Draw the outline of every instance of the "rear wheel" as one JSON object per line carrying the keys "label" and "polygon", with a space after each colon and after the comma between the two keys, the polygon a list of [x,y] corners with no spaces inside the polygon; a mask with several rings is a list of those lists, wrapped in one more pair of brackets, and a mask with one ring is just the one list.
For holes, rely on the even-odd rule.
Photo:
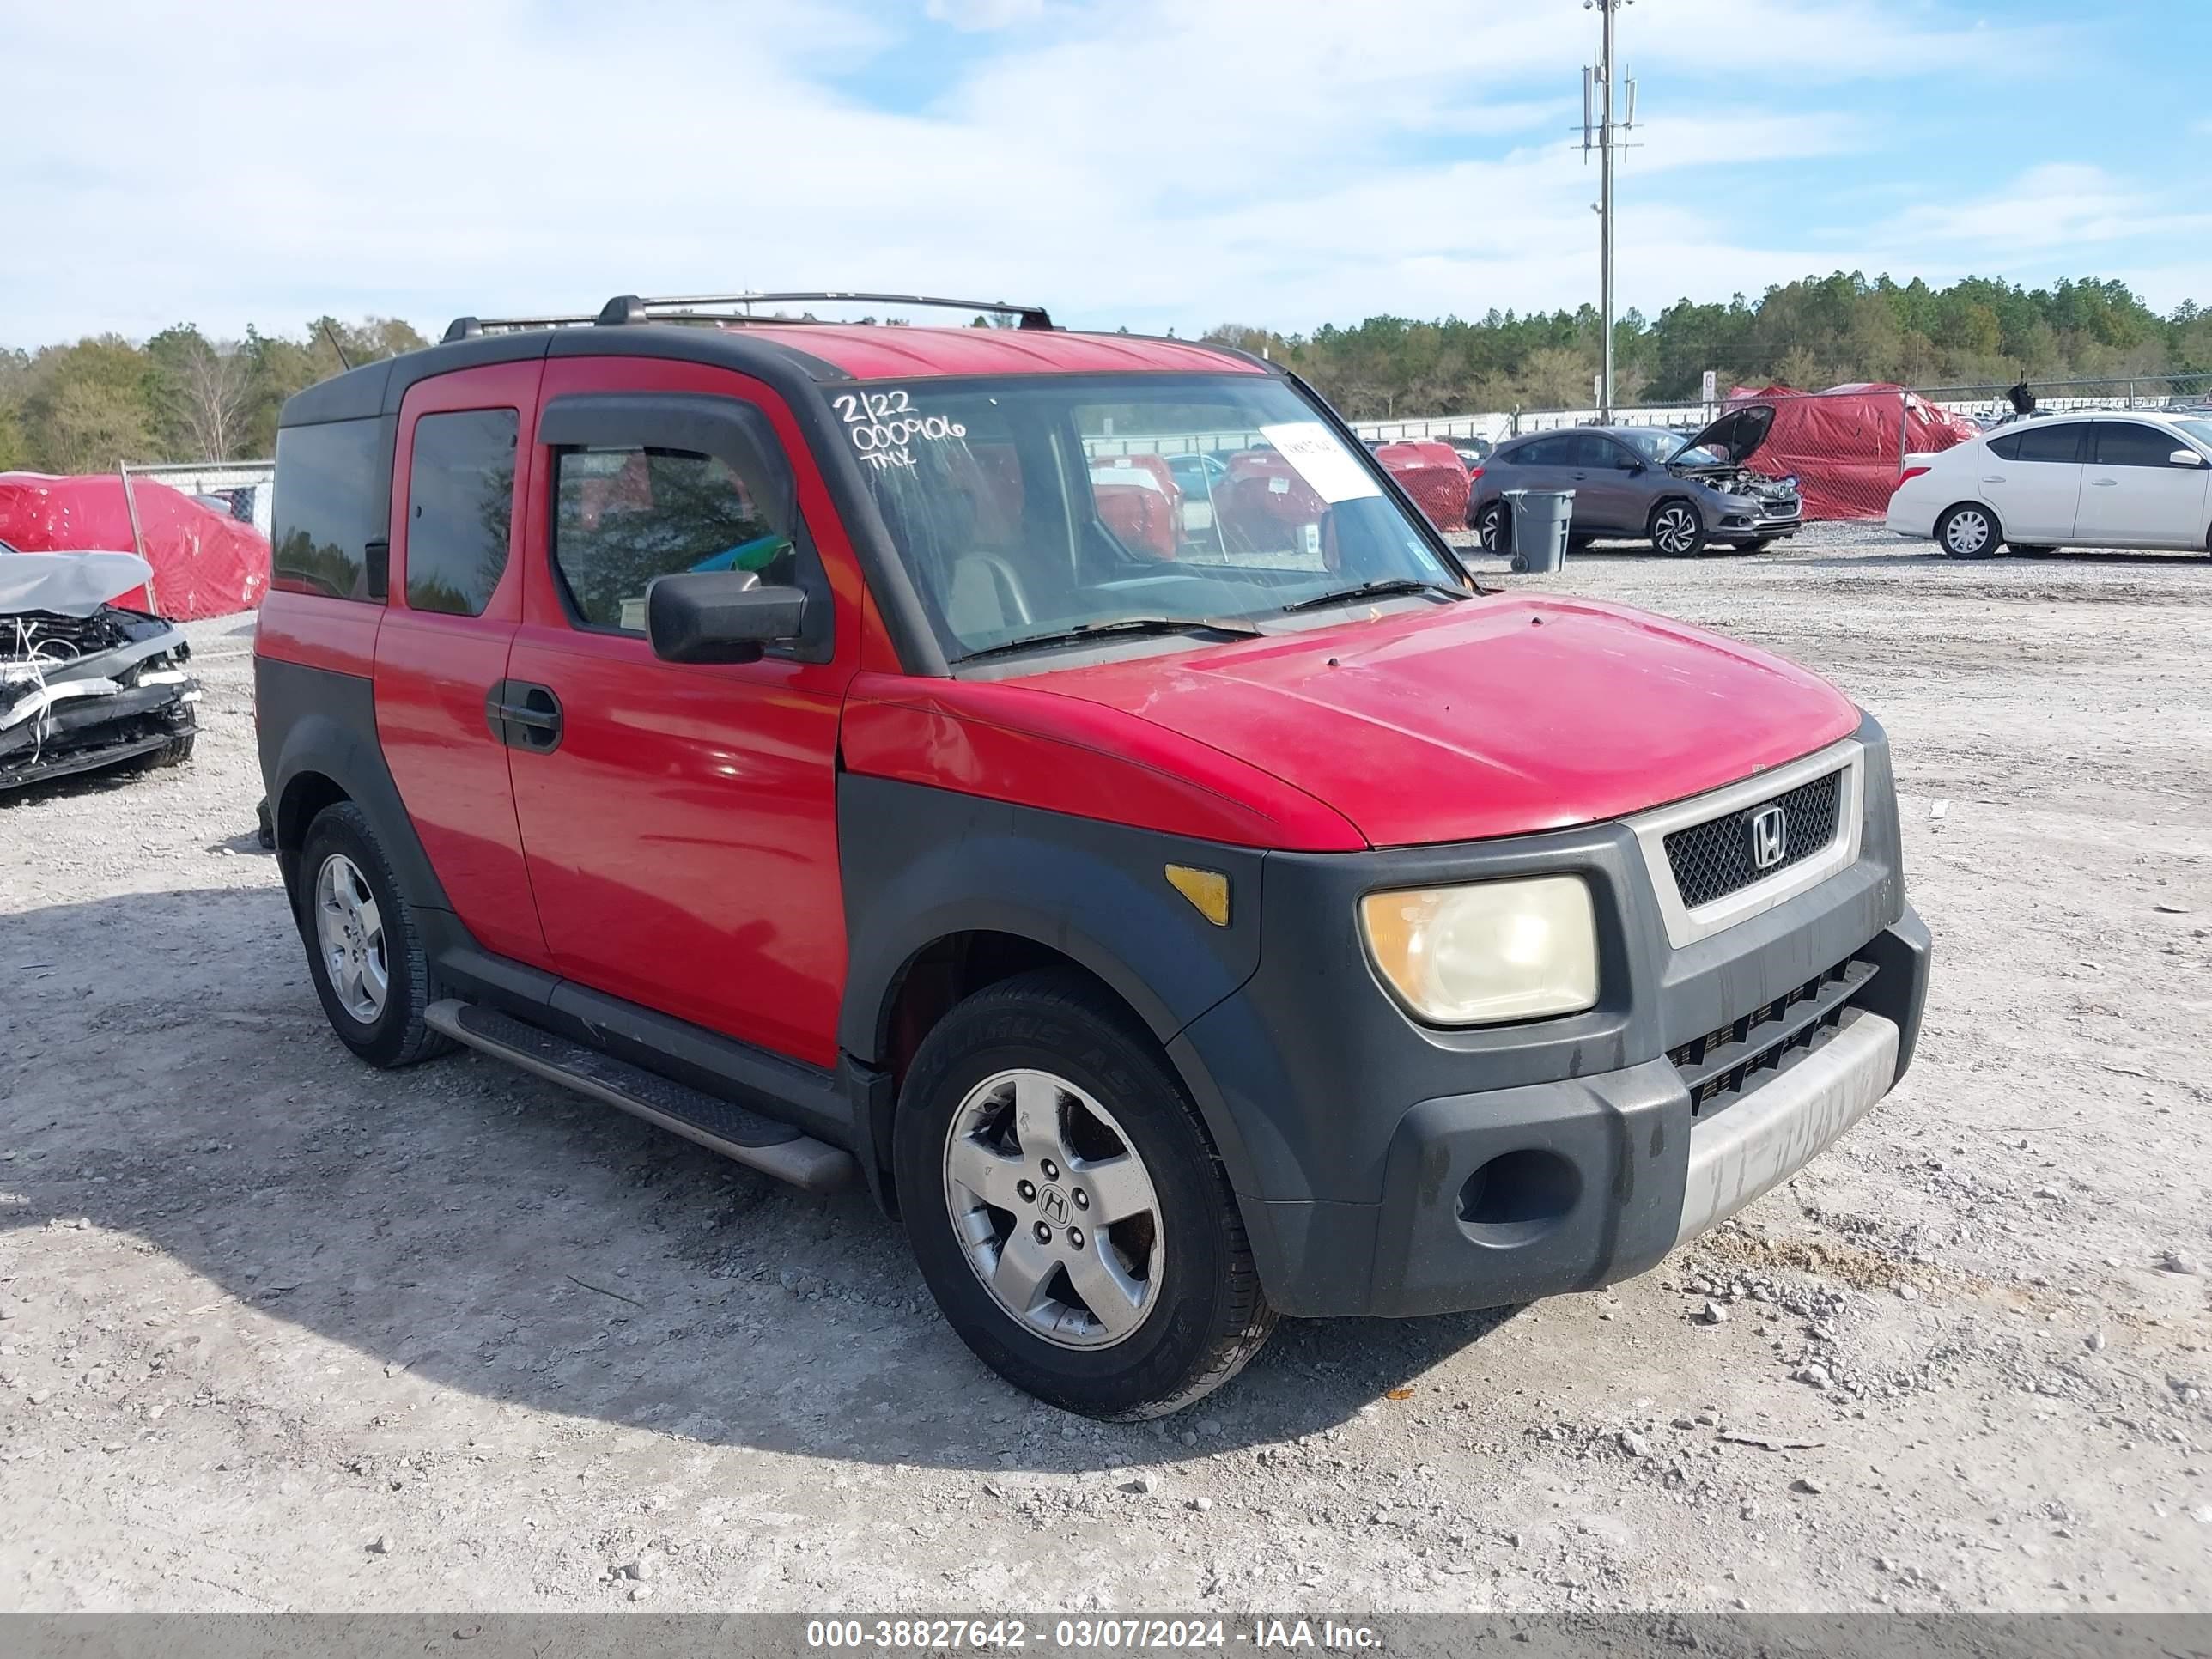
{"label": "rear wheel", "polygon": [[1510,554],[1512,540],[1510,512],[1502,501],[1493,501],[1484,507],[1478,514],[1474,527],[1479,543],[1486,552],[1500,556]]}
{"label": "rear wheel", "polygon": [[1707,533],[1703,514],[1694,502],[1677,498],[1662,503],[1653,511],[1647,531],[1656,550],[1671,556],[1693,556],[1704,549]]}
{"label": "rear wheel", "polygon": [[415,923],[379,840],[362,809],[348,800],[328,806],[311,823],[301,848],[296,919],[307,949],[314,987],[333,1030],[357,1056],[380,1067],[396,1067],[447,1052],[453,1045],[426,1024],[423,1013],[441,993]]}
{"label": "rear wheel", "polygon": [[1948,509],[1936,526],[1936,538],[1947,556],[1965,559],[1990,557],[1995,553],[2002,538],[2001,527],[1993,513],[1978,504],[1963,503]]}
{"label": "rear wheel", "polygon": [[1135,1419],[1169,1413],[1220,1387],[1259,1351],[1273,1325],[1232,1191],[1201,1122],[1152,1036],[1080,975],[1049,971],[1018,975],[970,996],[942,1020],[922,1044],[902,1089],[894,1154],[901,1209],[919,1265],[948,1322],[980,1358],[1016,1386],[1068,1411],[1103,1419]]}

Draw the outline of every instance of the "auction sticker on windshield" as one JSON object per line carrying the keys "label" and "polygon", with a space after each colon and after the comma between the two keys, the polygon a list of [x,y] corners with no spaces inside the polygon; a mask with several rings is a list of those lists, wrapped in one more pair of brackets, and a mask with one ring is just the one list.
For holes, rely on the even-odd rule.
{"label": "auction sticker on windshield", "polygon": [[922,442],[939,442],[966,437],[965,426],[939,415],[926,415],[912,406],[910,393],[902,388],[879,392],[841,394],[831,399],[861,460],[878,470],[915,465],[912,446]]}
{"label": "auction sticker on windshield", "polygon": [[1261,426],[1260,432],[1325,502],[1333,503],[1381,495],[1380,484],[1329,430],[1318,422],[1298,422]]}

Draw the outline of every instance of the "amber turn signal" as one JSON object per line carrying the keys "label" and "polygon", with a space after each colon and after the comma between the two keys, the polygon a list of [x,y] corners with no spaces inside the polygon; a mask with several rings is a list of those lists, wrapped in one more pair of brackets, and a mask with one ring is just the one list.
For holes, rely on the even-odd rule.
{"label": "amber turn signal", "polygon": [[1167,881],[1180,893],[1213,926],[1227,927],[1230,918],[1230,891],[1228,878],[1225,873],[1170,863],[1164,867]]}

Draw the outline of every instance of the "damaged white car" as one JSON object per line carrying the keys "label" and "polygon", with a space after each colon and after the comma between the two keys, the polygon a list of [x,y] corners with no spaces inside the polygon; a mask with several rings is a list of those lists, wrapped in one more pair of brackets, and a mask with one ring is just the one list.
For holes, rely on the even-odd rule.
{"label": "damaged white car", "polygon": [[72,774],[125,765],[173,765],[189,757],[196,734],[199,685],[187,670],[191,647],[179,629],[161,617],[109,602],[146,584],[151,571],[143,558],[127,553],[24,553],[0,542],[0,791]]}

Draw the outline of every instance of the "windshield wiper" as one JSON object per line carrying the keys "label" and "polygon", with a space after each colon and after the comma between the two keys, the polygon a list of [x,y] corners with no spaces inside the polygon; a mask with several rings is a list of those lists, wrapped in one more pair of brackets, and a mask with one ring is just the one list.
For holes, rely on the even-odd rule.
{"label": "windshield wiper", "polygon": [[957,660],[963,662],[1058,644],[1078,643],[1115,634],[1153,635],[1190,632],[1212,632],[1234,637],[1256,637],[1263,631],[1249,624],[1232,620],[1160,616],[1125,618],[1082,624],[1021,637],[968,653]]}
{"label": "windshield wiper", "polygon": [[1370,581],[1348,589],[1310,597],[1282,606],[1282,612],[1290,613],[1320,608],[1329,605],[1393,594],[1425,592],[1459,599],[1469,597],[1466,590],[1427,579],[1400,578]]}

